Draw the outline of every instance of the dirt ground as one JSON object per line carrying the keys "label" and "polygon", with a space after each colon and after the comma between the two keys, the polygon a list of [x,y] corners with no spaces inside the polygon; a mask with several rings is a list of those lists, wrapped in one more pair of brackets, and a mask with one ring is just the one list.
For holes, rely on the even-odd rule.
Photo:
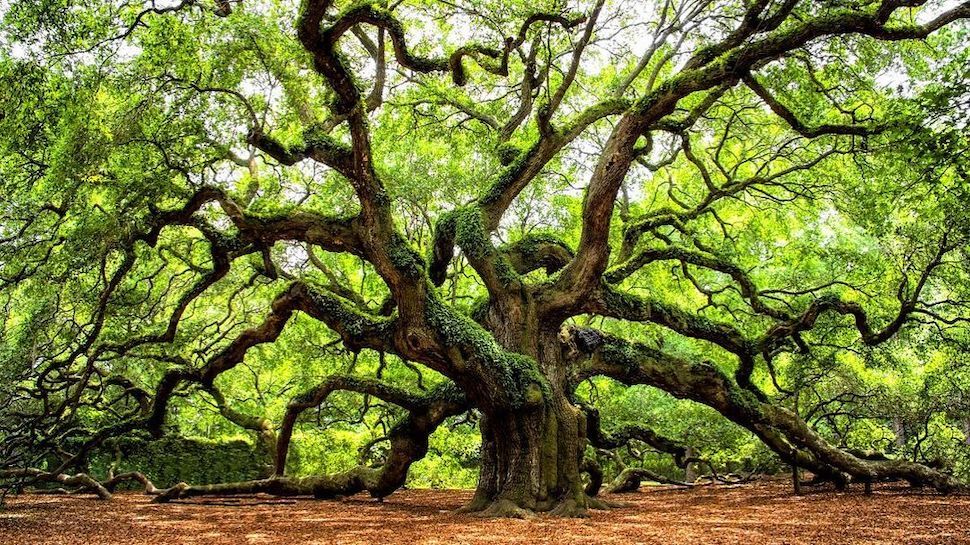
{"label": "dirt ground", "polygon": [[129,544],[322,544],[461,543],[573,543],[808,544],[864,543],[869,544],[970,543],[970,496],[948,497],[886,485],[877,487],[873,496],[863,496],[861,489],[842,493],[826,490],[795,497],[783,482],[758,482],[734,487],[703,487],[692,490],[653,488],[609,498],[626,502],[627,506],[604,512],[594,512],[589,519],[557,519],[541,516],[531,520],[486,520],[450,513],[470,497],[469,491],[415,490],[399,491],[380,504],[363,496],[340,501],[284,500],[266,497],[208,498],[165,504],[150,504],[148,496],[132,493],[120,494],[107,503],[85,496],[52,496],[30,495],[8,498],[7,507],[0,512],[0,544],[65,544],[74,545]]}

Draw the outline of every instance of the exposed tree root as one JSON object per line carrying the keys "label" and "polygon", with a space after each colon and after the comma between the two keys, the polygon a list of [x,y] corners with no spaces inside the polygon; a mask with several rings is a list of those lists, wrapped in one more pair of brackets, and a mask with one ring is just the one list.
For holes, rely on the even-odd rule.
{"label": "exposed tree root", "polygon": [[468,514],[473,516],[486,518],[490,517],[527,519],[532,518],[536,515],[536,510],[519,506],[516,502],[506,498],[500,498],[490,502],[477,494],[469,503],[455,510],[454,514]]}
{"label": "exposed tree root", "polygon": [[581,501],[574,498],[565,498],[561,500],[552,502],[537,502],[535,508],[524,507],[506,498],[500,498],[493,501],[474,499],[468,504],[456,510],[455,514],[469,514],[480,517],[519,518],[525,519],[534,517],[543,512],[553,517],[574,518],[585,518],[589,516],[588,510],[607,510],[626,506],[626,504],[618,502],[612,502],[588,496],[584,496]]}
{"label": "exposed tree root", "polygon": [[573,518],[586,518],[589,516],[587,506],[571,498],[567,498],[554,507],[549,513],[551,515],[556,517]]}
{"label": "exposed tree root", "polygon": [[472,514],[480,512],[490,505],[491,502],[487,501],[483,496],[476,494],[469,502],[453,511],[456,514]]}
{"label": "exposed tree root", "polygon": [[500,499],[491,503],[481,510],[475,511],[468,511],[473,515],[485,518],[510,518],[529,519],[535,517],[535,511],[523,508],[511,501],[506,499]]}

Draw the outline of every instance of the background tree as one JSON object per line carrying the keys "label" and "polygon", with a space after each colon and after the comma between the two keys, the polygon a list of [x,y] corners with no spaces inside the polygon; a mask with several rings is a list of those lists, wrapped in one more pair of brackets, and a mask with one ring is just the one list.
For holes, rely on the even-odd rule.
{"label": "background tree", "polygon": [[[405,483],[410,465],[426,455],[433,430],[473,410],[481,432],[480,471],[470,510],[498,516],[544,511],[573,516],[602,505],[582,476],[593,447],[612,448],[638,439],[663,450],[672,443],[642,425],[600,429],[591,391],[606,384],[644,385],[702,404],[753,433],[784,461],[837,484],[898,479],[948,492],[964,487],[946,468],[930,467],[923,449],[891,457],[859,451],[850,441],[856,421],[888,422],[872,397],[933,398],[922,421],[948,430],[966,414],[956,394],[966,382],[927,381],[923,391],[873,392],[901,357],[912,372],[948,376],[963,370],[968,314],[966,124],[968,3],[883,0],[874,2],[684,1],[591,3],[275,2],[86,3],[52,2],[13,2],[6,11],[2,71],[2,265],[5,476],[57,480],[108,439],[144,431],[160,435],[201,400],[266,446],[273,475],[260,480],[154,490],[160,500],[203,494],[263,492],[331,497],[365,491],[382,498]],[[308,413],[340,392],[355,394],[365,408],[354,419],[393,423],[364,446],[360,465],[333,475],[289,476],[286,469],[294,432]],[[339,373],[319,371],[338,345],[356,355]],[[35,470],[38,453],[60,451],[63,461]],[[120,478],[100,484],[84,474],[74,484],[107,492]]]}

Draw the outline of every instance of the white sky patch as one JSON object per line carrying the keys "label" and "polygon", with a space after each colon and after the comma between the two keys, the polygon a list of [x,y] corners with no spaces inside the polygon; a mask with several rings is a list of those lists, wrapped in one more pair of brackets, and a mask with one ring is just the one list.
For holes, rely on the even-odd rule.
{"label": "white sky patch", "polygon": [[[917,10],[916,11],[916,22],[919,24],[924,24],[934,19],[943,13],[956,7],[960,4],[962,0],[944,0],[940,2],[931,2],[922,8]],[[899,10],[901,13],[903,10]]]}

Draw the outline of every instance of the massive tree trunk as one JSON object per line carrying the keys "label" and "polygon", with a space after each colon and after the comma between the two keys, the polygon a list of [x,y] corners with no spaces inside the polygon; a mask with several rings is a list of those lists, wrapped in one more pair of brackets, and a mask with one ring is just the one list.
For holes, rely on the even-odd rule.
{"label": "massive tree trunk", "polygon": [[[465,510],[491,515],[522,516],[534,511],[547,511],[566,516],[583,516],[588,507],[601,507],[602,503],[588,498],[584,491],[581,470],[586,442],[586,421],[583,411],[569,400],[573,385],[566,353],[557,335],[559,331],[539,322],[529,300],[494,305],[489,311],[484,324],[504,348],[528,356],[545,381],[539,393],[526,389],[511,396],[500,396],[503,402],[495,403],[491,392],[480,390],[475,399],[481,411],[482,455],[479,481],[475,496]],[[508,397],[527,401],[512,407],[503,401]],[[503,373],[505,369],[489,368],[485,371]],[[496,379],[485,378],[482,385]]]}
{"label": "massive tree trunk", "polygon": [[585,439],[582,435],[583,421],[581,413],[564,398],[557,395],[537,407],[524,412],[497,412],[484,416],[482,423],[482,459],[479,481],[475,496],[468,509],[497,515],[517,514],[519,510],[532,511],[553,511],[566,515],[582,515],[588,504],[586,499],[580,474],[580,467]]}

